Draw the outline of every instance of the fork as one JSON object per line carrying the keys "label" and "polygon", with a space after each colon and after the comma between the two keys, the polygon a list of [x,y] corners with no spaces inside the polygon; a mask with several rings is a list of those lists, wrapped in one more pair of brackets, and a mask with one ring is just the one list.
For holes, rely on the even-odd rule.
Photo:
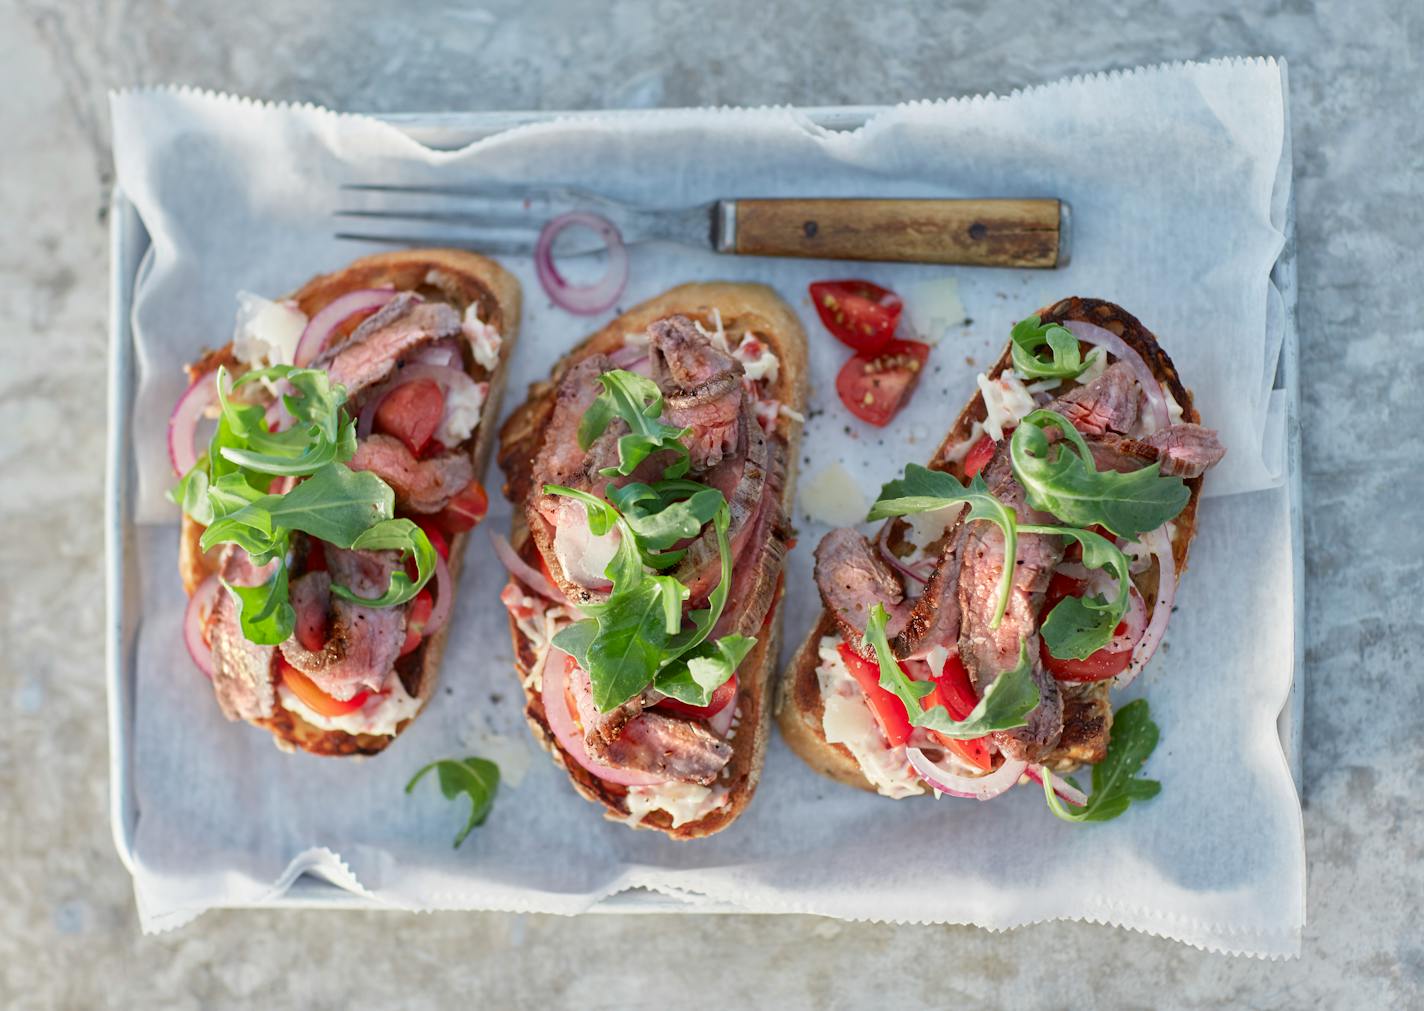
{"label": "fork", "polygon": [[[545,222],[570,212],[589,212],[610,220],[628,245],[658,240],[742,255],[1053,269],[1068,264],[1071,209],[1058,199],[823,199],[725,199],[692,207],[669,209],[638,207],[575,188],[472,187],[350,183],[341,188],[357,202],[377,205],[342,207],[334,212],[338,218],[370,223],[343,227],[336,238],[403,245],[438,244],[496,254],[532,253]],[[559,256],[575,256],[602,250],[606,243],[587,229],[568,228],[560,232],[553,249]],[[409,223],[423,223],[431,228],[409,231]],[[388,231],[390,224],[405,231]]]}

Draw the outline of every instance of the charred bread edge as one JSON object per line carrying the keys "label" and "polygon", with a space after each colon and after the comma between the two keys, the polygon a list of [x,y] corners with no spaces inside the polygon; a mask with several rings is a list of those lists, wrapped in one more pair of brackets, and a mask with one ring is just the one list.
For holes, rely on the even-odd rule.
{"label": "charred bread edge", "polygon": [[[466,367],[474,379],[489,382],[489,391],[471,449],[475,477],[483,479],[497,432],[496,424],[508,373],[507,364],[517,341],[521,308],[521,291],[517,280],[495,261],[469,251],[445,249],[410,249],[360,258],[343,269],[314,278],[290,296],[309,317],[329,302],[348,291],[392,283],[399,290],[426,288],[425,279],[431,270],[438,270],[452,281],[466,304],[479,302],[481,319],[497,329],[502,339],[497,367],[488,371],[466,358]],[[414,675],[402,674],[402,683],[422,705],[415,715],[398,725],[393,735],[352,734],[318,728],[279,705],[271,717],[249,721],[270,731],[281,748],[297,748],[322,756],[373,755],[382,751],[412,723],[434,692],[454,613],[444,627],[415,650]],[[190,594],[212,570],[196,547],[203,528],[185,514],[181,518],[179,566],[185,589]],[[448,567],[452,584],[458,587],[469,532],[451,537]],[[230,356],[230,343],[202,359],[212,367]]]}
{"label": "charred bread edge", "polygon": [[[530,384],[528,399],[510,415],[502,429],[499,461],[507,476],[506,495],[517,489],[527,490],[529,473],[558,383],[567,370],[588,355],[622,347],[625,334],[642,330],[656,320],[679,312],[705,321],[714,307],[726,322],[759,317],[763,325],[750,327],[777,355],[780,365],[777,381],[770,386],[770,394],[796,411],[804,411],[807,392],[805,336],[798,317],[770,288],[753,283],[708,282],[680,285],[624,313],[564,355],[553,367],[550,378]],[[750,801],[759,780],[770,732],[772,675],[778,658],[784,585],[776,591],[765,631],[738,671],[740,718],[735,730],[728,802],[702,818],[673,828],[668,813],[654,810],[637,825],[682,840],[705,837],[731,824]],[[525,689],[525,715],[535,738],[565,771],[579,794],[603,806],[609,820],[625,820],[629,813],[623,802],[625,788],[606,783],[566,757],[547,724],[537,683]],[[790,516],[802,424],[779,415],[773,434],[785,444],[786,471],[782,492],[782,509]],[[528,679],[537,654],[511,615],[509,623],[521,686]],[[510,499],[515,505],[510,541],[517,552],[524,553],[530,537],[519,493]],[[779,570],[766,576],[777,579],[785,568],[784,560]],[[750,733],[751,745],[743,744]]]}
{"label": "charred bread edge", "polygon": [[[817,772],[843,783],[877,793],[847,748],[826,741],[822,724],[824,707],[816,671],[819,664],[818,645],[821,638],[835,631],[835,623],[824,610],[779,679],[775,713],[782,733],[789,747]],[[1182,410],[1183,422],[1200,423],[1190,391],[1182,385],[1174,364],[1153,335],[1137,318],[1112,302],[1071,296],[1037,311],[1043,323],[1062,323],[1075,320],[1093,323],[1118,335],[1144,358],[1160,382],[1164,383]],[[976,391],[927,465],[932,469],[948,470],[948,456],[987,415],[981,392]],[[1178,582],[1186,566],[1188,550],[1193,534],[1203,478],[1187,479],[1190,500],[1174,522],[1173,552]],[[994,378],[1012,366],[1011,341],[988,373]],[[1153,601],[1147,600],[1149,621]]]}

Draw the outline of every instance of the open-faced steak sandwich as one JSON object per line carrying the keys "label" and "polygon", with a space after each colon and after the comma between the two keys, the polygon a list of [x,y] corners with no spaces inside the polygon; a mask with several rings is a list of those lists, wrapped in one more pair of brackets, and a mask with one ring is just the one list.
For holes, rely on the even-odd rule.
{"label": "open-faced steak sandwich", "polygon": [[[1029,778],[1042,783],[1055,813],[1077,820],[1102,820],[1155,793],[1155,784],[1130,778],[1157,739],[1142,699],[1120,710],[1117,742],[1109,691],[1133,681],[1161,642],[1193,533],[1203,473],[1224,455],[1215,433],[1201,426],[1189,392],[1156,339],[1135,317],[1109,302],[1069,297],[1019,324],[999,361],[986,373],[927,468],[914,465],[884,488],[869,517],[889,520],[872,538],[850,528],[831,531],[816,549],[816,579],[825,610],[781,679],[778,720],[787,743],[811,766],[832,778],[897,799],[929,792],[988,799]],[[1122,774],[1097,776],[1092,799],[1063,776],[1080,765],[1099,765]]]}
{"label": "open-faced steak sandwich", "polygon": [[[242,292],[234,340],[188,366],[191,385],[170,420],[170,456],[181,481],[173,496],[183,507],[179,570],[190,598],[184,635],[193,658],[209,676],[222,713],[268,729],[280,747],[327,755],[375,754],[408,725],[433,693],[468,532],[487,511],[481,479],[492,445],[495,417],[520,319],[519,284],[491,259],[458,250],[429,249],[370,256],[311,282],[278,302]],[[197,445],[196,430],[205,415],[217,415],[218,428],[204,448]]]}
{"label": "open-faced steak sandwich", "polygon": [[776,661],[783,564],[792,537],[788,516],[806,391],[805,338],[795,314],[767,288],[749,284],[707,283],[680,286],[629,311],[567,353],[503,426],[499,456],[507,495],[516,508],[510,542],[499,546],[512,575],[504,593],[530,728],[584,796],[606,807],[606,816],[682,839],[702,837],[730,825],[750,800],[760,774],[770,722],[769,676]]}

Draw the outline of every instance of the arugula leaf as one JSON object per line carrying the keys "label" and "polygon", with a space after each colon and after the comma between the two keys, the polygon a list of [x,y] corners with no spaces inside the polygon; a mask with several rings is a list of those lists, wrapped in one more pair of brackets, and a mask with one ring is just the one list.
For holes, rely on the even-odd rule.
{"label": "arugula leaf", "polygon": [[[1100,525],[1120,536],[1131,538],[1159,527],[1181,513],[1191,495],[1181,478],[1160,475],[1157,463],[1132,472],[1097,471],[1087,442],[1065,416],[1040,408],[1022,420],[1010,440],[1010,457],[1015,476],[1025,490],[1030,506],[1050,513],[1068,525],[1083,528]],[[1066,440],[1051,446],[1045,428],[1057,427]]]}
{"label": "arugula leaf", "polygon": [[707,706],[715,691],[730,679],[757,642],[757,638],[733,634],[719,638],[713,642],[705,642],[661,669],[655,677],[654,687],[664,694],[694,706]]}
{"label": "arugula leaf", "polygon": [[679,541],[697,536],[704,524],[711,520],[726,500],[718,489],[688,481],[664,481],[654,485],[631,483],[620,488],[608,486],[608,497],[634,531],[645,551],[662,552]]}
{"label": "arugula leaf", "polygon": [[1020,532],[1064,536],[1077,541],[1082,547],[1082,564],[1095,569],[1111,568],[1117,578],[1118,594],[1111,603],[1099,595],[1088,597],[1066,597],[1055,606],[1041,626],[1040,633],[1051,654],[1060,659],[1085,659],[1109,643],[1128,609],[1131,583],[1130,560],[1115,544],[1092,531],[1066,527],[1024,525],[1019,527]]}
{"label": "arugula leaf", "polygon": [[598,377],[603,389],[582,419],[578,431],[580,448],[587,450],[615,418],[622,419],[629,427],[629,433],[618,440],[619,466],[603,469],[606,476],[627,476],[650,455],[661,450],[673,450],[677,457],[664,469],[663,478],[679,478],[688,471],[690,464],[688,450],[679,440],[690,433],[691,428],[678,428],[662,421],[663,393],[652,380],[627,370],[612,370]]}
{"label": "arugula leaf", "polygon": [[589,670],[588,650],[597,634],[598,624],[594,618],[588,618],[573,623],[559,630],[551,640],[553,645],[575,659],[580,667],[585,671]]}
{"label": "arugula leaf", "polygon": [[932,683],[913,680],[907,675],[893,655],[886,634],[887,612],[878,602],[871,610],[864,636],[874,649],[880,669],[880,686],[895,695],[904,704],[911,726],[922,726],[948,737],[964,740],[976,739],[994,731],[1010,729],[1026,725],[1028,715],[1039,704],[1039,692],[1032,678],[1032,666],[1025,639],[1021,644],[1019,663],[1013,669],[1001,673],[988,687],[969,715],[962,721],[954,721],[942,705],[924,710],[920,701],[934,690]]}
{"label": "arugula leaf", "polygon": [[469,817],[464,827],[455,838],[452,848],[458,848],[474,828],[484,824],[493,806],[500,779],[499,767],[493,762],[476,756],[462,759],[444,759],[429,763],[417,771],[404,790],[409,795],[423,776],[432,769],[436,769],[440,789],[446,800],[456,800],[462,793],[470,797],[471,805]]}
{"label": "arugula leaf", "polygon": [[[1081,355],[1078,338],[1068,329],[1057,323],[1042,324],[1039,317],[1035,315],[1018,322],[1011,331],[1011,351],[1014,368],[1022,377],[1030,379],[1053,378],[1075,378],[1083,372],[1087,364]],[[1038,352],[1047,344],[1051,359],[1045,360]]]}
{"label": "arugula leaf", "polygon": [[221,579],[222,585],[235,597],[244,638],[262,645],[277,645],[292,636],[295,625],[295,611],[288,601],[288,576],[285,564],[279,566],[265,583],[251,587],[238,586]]}
{"label": "arugula leaf", "polygon": [[1139,699],[1120,707],[1113,720],[1111,737],[1106,758],[1092,768],[1092,792],[1085,806],[1067,808],[1052,790],[1053,775],[1045,767],[1042,778],[1048,805],[1058,818],[1072,822],[1098,822],[1111,820],[1123,814],[1133,802],[1149,800],[1160,792],[1161,782],[1136,777],[1159,741],[1159,729],[1151,719],[1147,699]]}
{"label": "arugula leaf", "polygon": [[[346,587],[335,583],[331,584],[331,592],[344,599],[372,608],[396,606],[414,598],[433,575],[436,556],[435,550],[424,531],[411,520],[404,518],[397,518],[382,521],[366,529],[350,545],[355,550],[398,550],[401,554],[401,562],[413,556],[417,566],[417,576],[413,581],[401,566],[393,570],[386,591],[377,599],[361,597]],[[442,592],[448,592],[449,587],[441,586]]]}
{"label": "arugula leaf", "polygon": [[933,470],[911,463],[905,469],[904,477],[885,484],[867,519],[874,520],[927,511],[961,503],[969,504],[966,521],[985,520],[992,522],[1004,533],[1006,563],[1003,568],[995,611],[989,626],[997,629],[1005,613],[1012,585],[1017,545],[1017,524],[1014,510],[1003,504],[989,490],[982,477],[977,474],[967,488],[948,473]]}
{"label": "arugula leaf", "polygon": [[[597,633],[587,650],[588,669],[593,691],[593,699],[600,712],[608,712],[637,695],[652,681],[662,663],[668,638],[668,603],[665,599],[667,577],[643,579],[627,591],[617,586],[597,615]],[[676,603],[680,620],[680,598]]]}

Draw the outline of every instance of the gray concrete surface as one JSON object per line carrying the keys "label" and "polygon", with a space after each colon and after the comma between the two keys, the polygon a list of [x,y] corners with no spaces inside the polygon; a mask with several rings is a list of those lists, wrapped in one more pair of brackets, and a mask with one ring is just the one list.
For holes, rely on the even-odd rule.
{"label": "gray concrete surface", "polygon": [[[17,1007],[434,1006],[1109,1006],[1404,1007],[1424,1001],[1421,739],[1420,501],[1424,488],[1415,391],[1424,377],[1418,242],[1424,220],[1421,4],[1294,0],[1256,6],[1207,0],[1055,3],[980,0],[962,5],[792,2],[392,4],[383,0],[149,3],[132,0],[0,0],[0,566],[0,788],[0,1005]],[[1311,887],[1304,958],[1286,963],[1233,960],[1123,931],[1057,923],[995,936],[972,929],[849,925],[798,917],[617,918],[218,912],[173,935],[144,939],[107,828],[100,577],[107,267],[104,204],[111,177],[105,91],[116,85],[173,81],[350,109],[409,110],[752,103],[868,103],[1011,87],[1102,68],[1240,53],[1284,54],[1291,64],[1299,221],[1307,578],[1304,793]]]}

